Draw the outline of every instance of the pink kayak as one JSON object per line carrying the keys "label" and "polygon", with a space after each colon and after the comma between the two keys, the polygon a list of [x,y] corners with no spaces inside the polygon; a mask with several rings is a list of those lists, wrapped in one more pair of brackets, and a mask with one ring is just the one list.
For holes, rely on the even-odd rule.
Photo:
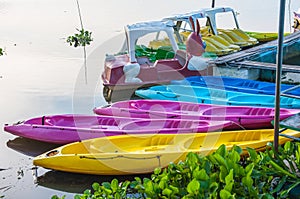
{"label": "pink kayak", "polygon": [[[239,127],[243,129],[247,129],[268,128],[272,127],[271,121],[274,121],[275,109],[273,108],[242,106],[228,106],[209,104],[201,104],[186,102],[163,100],[129,100],[125,101],[120,101],[104,107],[99,107],[94,109],[94,114],[103,115],[120,116],[130,118],[149,118],[153,119],[156,118],[191,119],[196,119],[212,121],[221,120],[229,120],[235,123],[236,125],[232,125],[226,128],[229,129],[233,129]],[[280,120],[284,119],[299,112],[299,109],[282,109],[280,111]]]}
{"label": "pink kayak", "polygon": [[106,136],[110,136],[126,134],[145,134],[149,133],[153,134],[160,133],[188,133],[207,132],[221,130],[233,123],[230,121],[212,121],[196,120],[174,119],[163,118],[157,119],[143,119],[106,116],[74,115],[69,115],[58,115],[38,117],[30,119],[24,122],[20,122],[12,125],[5,125],[4,130],[15,135],[32,139],[51,143],[62,144],[88,139],[96,138]]}

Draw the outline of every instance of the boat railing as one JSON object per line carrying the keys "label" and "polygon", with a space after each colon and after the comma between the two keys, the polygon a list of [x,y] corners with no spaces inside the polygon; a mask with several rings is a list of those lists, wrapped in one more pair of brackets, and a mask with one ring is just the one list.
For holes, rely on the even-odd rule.
{"label": "boat railing", "polygon": [[[279,133],[279,136],[285,137],[291,139],[293,139],[295,141],[300,142],[300,138],[293,136],[282,133],[283,132],[287,130],[288,128],[282,128]],[[290,129],[294,130],[295,129],[291,128]]]}
{"label": "boat railing", "polygon": [[287,94],[285,93],[293,90],[294,90],[298,88],[300,88],[300,85],[296,85],[296,86],[290,88],[283,91],[282,91],[280,95],[282,96],[289,97],[293,98],[300,99],[300,96],[295,95],[291,94]]}
{"label": "boat railing", "polygon": [[[230,61],[230,63],[235,62],[233,63],[239,62],[245,60],[250,60],[248,59],[256,54],[259,54],[266,51],[276,50],[278,41],[277,40],[273,40],[264,44],[253,47],[236,53],[225,56],[219,57],[218,58],[214,60],[214,64],[218,65],[227,65]],[[300,31],[289,35],[284,38],[284,45],[286,46],[291,45],[294,43],[299,42],[300,38]]]}

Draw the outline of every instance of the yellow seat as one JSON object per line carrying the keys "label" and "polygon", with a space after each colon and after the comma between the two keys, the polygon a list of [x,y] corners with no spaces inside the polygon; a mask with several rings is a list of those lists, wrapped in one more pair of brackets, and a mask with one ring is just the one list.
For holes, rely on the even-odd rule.
{"label": "yellow seat", "polygon": [[244,32],[243,30],[239,29],[233,29],[230,31],[232,31],[248,42],[254,45],[258,43],[258,40],[255,38],[251,37]]}
{"label": "yellow seat", "polygon": [[224,38],[228,41],[233,42],[233,44],[238,45],[241,47],[251,46],[252,44],[248,42],[235,33],[229,30],[219,29],[221,30],[217,30],[222,33],[224,34],[219,34],[220,36]]}
{"label": "yellow seat", "polygon": [[216,45],[216,41],[214,45],[211,40],[205,38],[204,36],[203,39],[206,43],[206,47],[205,51],[208,52],[213,53],[219,56],[222,55],[226,55],[234,52],[234,50],[229,48],[221,48],[221,47]]}
{"label": "yellow seat", "polygon": [[[226,55],[238,51],[236,50],[240,50],[240,47],[235,45],[236,46],[232,45],[232,48],[230,48],[222,43],[220,40],[225,39],[221,38],[218,40],[220,41],[209,38],[211,37],[211,33],[209,32],[209,28],[204,28],[201,28],[201,32],[202,38],[206,43],[206,47],[205,51],[211,53],[213,53],[219,56],[222,55]],[[182,37],[184,42],[187,38],[191,32],[185,31],[179,33]],[[229,42],[225,43],[228,44],[228,43]],[[215,36],[218,37],[220,36]],[[231,45],[230,43],[229,46]]]}
{"label": "yellow seat", "polygon": [[187,31],[183,31],[179,33],[181,34],[180,35],[182,36],[182,40],[185,41],[186,41],[191,32]]}
{"label": "yellow seat", "polygon": [[153,49],[157,49],[162,46],[171,46],[170,41],[166,39],[162,39],[164,40],[156,40],[150,41],[148,47]]}
{"label": "yellow seat", "polygon": [[229,42],[225,39],[222,37],[218,35],[211,35],[208,37],[212,38],[212,39],[217,41],[221,43],[225,46],[229,48],[233,49],[237,51],[241,50],[240,46],[234,44]]}

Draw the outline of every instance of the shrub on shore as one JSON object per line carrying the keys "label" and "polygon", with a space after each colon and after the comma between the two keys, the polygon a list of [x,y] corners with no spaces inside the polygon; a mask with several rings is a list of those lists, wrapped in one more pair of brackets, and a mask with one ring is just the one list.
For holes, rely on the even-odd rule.
{"label": "shrub on shore", "polygon": [[[257,198],[261,199],[282,198],[292,197],[290,193],[292,189],[299,186],[300,182],[299,174],[300,162],[300,143],[292,142],[287,142],[284,146],[280,146],[277,153],[271,143],[269,143],[265,152],[258,152],[248,147],[245,154],[239,146],[235,146],[228,151],[225,145],[220,146],[217,151],[205,157],[195,153],[189,153],[185,161],[182,161],[177,164],[170,163],[167,168],[159,168],[155,169],[151,177],[142,179],[137,177],[132,181],[119,182],[116,178],[109,182],[104,182],[100,184],[96,182],[92,185],[92,190],[87,190],[81,195],[75,195],[73,199],[136,198],[181,198],[185,199],[194,198],[218,198],[222,199],[245,198]],[[63,199],[64,197],[53,196],[52,199]]]}

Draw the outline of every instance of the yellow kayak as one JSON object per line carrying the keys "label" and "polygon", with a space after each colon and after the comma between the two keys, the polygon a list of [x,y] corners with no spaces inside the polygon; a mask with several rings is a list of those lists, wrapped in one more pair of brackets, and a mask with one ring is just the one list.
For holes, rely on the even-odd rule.
{"label": "yellow kayak", "polygon": [[[256,32],[246,31],[245,33],[250,36],[257,39],[260,42],[266,42],[270,41],[275,40],[278,38],[278,33],[274,32]],[[286,36],[290,34],[291,33],[284,33],[284,36]]]}
{"label": "yellow kayak", "polygon": [[[219,56],[230,54],[234,52],[236,52],[240,50],[240,47],[236,45],[229,43],[223,38],[217,35],[208,35],[201,38],[206,42],[206,46],[207,45],[205,50],[206,52],[215,54]],[[169,40],[165,38],[166,39],[162,39],[154,40],[150,41],[148,47],[154,49],[158,49],[159,47],[166,46],[171,46],[171,44]],[[183,42],[185,42],[188,36],[191,32],[181,32],[180,34],[182,37]]]}
{"label": "yellow kayak", "polygon": [[[146,134],[113,136],[91,139],[73,143],[59,147],[34,158],[33,163],[35,165],[50,169],[69,172],[102,175],[115,175],[134,174],[151,173],[156,167],[166,167],[171,162],[176,163],[184,159],[189,152],[194,152],[203,155],[207,155],[215,151],[220,145],[225,144],[229,150],[234,144],[239,146],[244,150],[249,147],[259,150],[264,150],[267,143],[273,141],[274,129],[264,129],[262,130],[251,130],[231,131],[207,133],[183,134]],[[286,130],[281,133],[291,136],[300,137],[300,131]],[[280,137],[278,142],[282,144],[291,139]]]}
{"label": "yellow kayak", "polygon": [[[241,36],[240,34],[236,34],[238,33],[231,30],[219,29],[217,30],[222,33],[222,37],[225,39],[229,37],[234,43],[232,43],[241,47],[249,47],[254,45],[254,44],[242,37]],[[225,34],[227,37],[223,37]]]}
{"label": "yellow kayak", "polygon": [[225,55],[230,54],[234,52],[237,52],[237,50],[230,48],[227,46],[226,46],[220,42],[216,40],[209,37],[203,37],[202,39],[206,42],[207,46],[205,50],[206,52],[215,53],[215,54],[220,56],[221,55]]}
{"label": "yellow kayak", "polygon": [[255,38],[250,36],[243,31],[244,30],[238,29],[231,29],[233,30],[229,30],[231,31],[238,35],[239,36],[247,42],[251,44],[252,45],[258,44],[260,42]]}

